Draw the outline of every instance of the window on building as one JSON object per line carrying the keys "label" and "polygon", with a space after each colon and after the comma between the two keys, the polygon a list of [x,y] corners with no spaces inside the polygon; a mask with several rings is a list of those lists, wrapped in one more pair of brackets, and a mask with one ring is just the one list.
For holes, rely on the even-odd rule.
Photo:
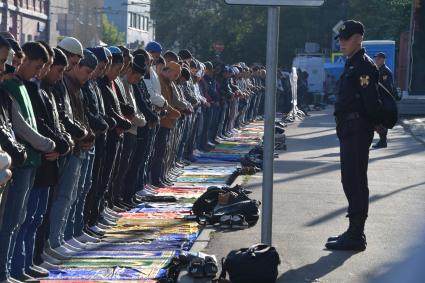
{"label": "window on building", "polygon": [[138,19],[137,14],[133,14],[133,23],[132,27],[137,28],[137,17]]}
{"label": "window on building", "polygon": [[133,18],[133,13],[129,13],[129,21],[128,26],[131,27],[132,26]]}
{"label": "window on building", "polygon": [[28,42],[33,40],[33,36],[30,34],[27,35],[27,40]]}

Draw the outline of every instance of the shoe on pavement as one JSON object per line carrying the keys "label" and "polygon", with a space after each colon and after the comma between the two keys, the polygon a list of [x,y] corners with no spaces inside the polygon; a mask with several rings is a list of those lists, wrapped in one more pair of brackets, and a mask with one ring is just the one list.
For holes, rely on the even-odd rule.
{"label": "shoe on pavement", "polygon": [[101,241],[101,240],[95,237],[91,236],[84,232],[78,237],[77,236],[77,240],[82,243],[97,243]]}
{"label": "shoe on pavement", "polygon": [[334,241],[330,241],[326,243],[325,247],[330,250],[337,250],[358,251],[364,251],[366,248],[367,244],[365,235],[355,235],[351,233],[344,233],[338,238]]}

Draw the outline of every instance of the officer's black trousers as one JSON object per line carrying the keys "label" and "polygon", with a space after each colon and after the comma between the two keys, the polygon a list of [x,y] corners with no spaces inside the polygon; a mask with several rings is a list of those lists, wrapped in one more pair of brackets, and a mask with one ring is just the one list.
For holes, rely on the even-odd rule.
{"label": "officer's black trousers", "polygon": [[366,220],[368,214],[369,196],[368,182],[367,175],[369,155],[369,149],[373,139],[374,131],[372,126],[365,119],[355,119],[338,123],[337,128],[337,133],[340,143],[340,151],[341,171],[343,188],[348,202],[348,217],[353,219]]}

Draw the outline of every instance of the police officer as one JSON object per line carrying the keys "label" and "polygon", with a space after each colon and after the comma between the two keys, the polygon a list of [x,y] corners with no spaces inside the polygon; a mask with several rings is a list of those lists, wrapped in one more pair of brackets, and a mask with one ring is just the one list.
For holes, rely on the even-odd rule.
{"label": "police officer", "polygon": [[366,55],[362,45],[364,30],[363,24],[357,21],[349,20],[342,25],[336,38],[340,40],[341,51],[347,58],[344,71],[341,77],[335,107],[335,115],[337,126],[337,133],[340,143],[340,151],[342,184],[348,203],[349,229],[339,236],[329,238],[326,244],[326,249],[337,250],[349,250],[362,251],[366,249],[366,238],[364,234],[365,221],[368,215],[369,197],[367,174],[369,155],[369,149],[373,140],[374,128],[378,120],[377,113],[380,106],[377,85],[379,78],[379,71],[371,58]]}
{"label": "police officer", "polygon": [[[374,56],[374,60],[379,69],[379,81],[389,92],[393,93],[394,87],[393,75],[391,70],[390,70],[386,64],[385,59],[386,61],[386,56],[384,52],[379,52]],[[387,129],[383,127],[382,128],[378,130],[379,136],[380,136],[380,140],[372,147],[376,149],[382,148],[386,148],[387,146],[387,139],[388,129]]]}

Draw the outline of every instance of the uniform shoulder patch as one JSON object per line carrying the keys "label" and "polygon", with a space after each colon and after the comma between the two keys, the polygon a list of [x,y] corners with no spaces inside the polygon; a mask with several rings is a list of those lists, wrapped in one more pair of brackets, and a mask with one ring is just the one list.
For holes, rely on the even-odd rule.
{"label": "uniform shoulder patch", "polygon": [[368,87],[370,83],[370,76],[368,75],[364,75],[360,76],[360,86],[364,88]]}

